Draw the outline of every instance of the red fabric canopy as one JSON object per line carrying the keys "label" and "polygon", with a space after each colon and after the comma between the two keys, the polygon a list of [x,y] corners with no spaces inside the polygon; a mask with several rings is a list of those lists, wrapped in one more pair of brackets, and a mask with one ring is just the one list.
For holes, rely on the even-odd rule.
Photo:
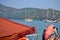
{"label": "red fabric canopy", "polygon": [[4,18],[0,18],[0,37],[3,37],[14,34],[16,33],[18,37],[22,37],[28,34],[36,33],[35,32],[35,31],[34,27],[32,27],[25,25],[14,22],[11,21]]}

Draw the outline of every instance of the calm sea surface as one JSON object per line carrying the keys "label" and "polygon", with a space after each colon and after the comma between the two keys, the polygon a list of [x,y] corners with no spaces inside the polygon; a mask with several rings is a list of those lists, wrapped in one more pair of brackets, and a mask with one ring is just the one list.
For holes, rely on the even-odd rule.
{"label": "calm sea surface", "polygon": [[[42,21],[38,20],[34,20],[30,22],[23,20],[24,19],[19,20],[15,20],[9,19],[15,22],[19,23],[30,26],[35,27],[37,28],[38,36],[38,40],[42,40],[42,34],[44,29],[50,24],[54,24],[55,26],[56,28],[57,26],[59,33],[60,31],[60,21],[59,21],[56,23],[49,23]],[[31,39],[29,40],[37,40],[36,35],[32,35],[34,36],[26,36]]]}

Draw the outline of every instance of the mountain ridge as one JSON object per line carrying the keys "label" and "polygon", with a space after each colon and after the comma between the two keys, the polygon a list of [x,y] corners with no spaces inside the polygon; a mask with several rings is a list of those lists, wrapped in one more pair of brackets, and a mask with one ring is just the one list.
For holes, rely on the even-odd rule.
{"label": "mountain ridge", "polygon": [[[0,5],[0,17],[5,18],[15,19],[19,19],[23,18],[21,19],[26,18],[32,18],[36,19],[43,18],[47,18],[47,14],[46,16],[47,12],[47,10],[49,10],[49,18],[52,18],[52,14],[53,12],[52,11],[54,11],[50,9],[52,8],[48,9],[44,9],[34,8],[24,8],[18,9],[10,7],[5,6],[1,4]],[[59,13],[59,17],[60,15],[60,11],[54,9],[55,10],[55,14]],[[57,14],[56,17],[58,18]],[[50,12],[51,11],[51,14]]]}

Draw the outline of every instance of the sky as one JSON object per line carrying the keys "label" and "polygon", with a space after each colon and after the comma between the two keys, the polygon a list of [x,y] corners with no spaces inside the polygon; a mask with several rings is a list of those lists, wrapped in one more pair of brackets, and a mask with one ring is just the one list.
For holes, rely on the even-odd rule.
{"label": "sky", "polygon": [[44,9],[51,8],[55,9],[60,10],[60,0],[0,0],[0,4],[2,4],[10,7],[19,8],[17,9],[29,7],[30,8],[39,8]]}

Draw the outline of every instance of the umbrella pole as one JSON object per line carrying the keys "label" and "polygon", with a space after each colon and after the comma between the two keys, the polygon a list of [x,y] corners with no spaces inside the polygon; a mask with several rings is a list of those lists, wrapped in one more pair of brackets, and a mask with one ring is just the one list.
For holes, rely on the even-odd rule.
{"label": "umbrella pole", "polygon": [[35,30],[36,34],[36,39],[38,40],[38,31],[36,26]]}

